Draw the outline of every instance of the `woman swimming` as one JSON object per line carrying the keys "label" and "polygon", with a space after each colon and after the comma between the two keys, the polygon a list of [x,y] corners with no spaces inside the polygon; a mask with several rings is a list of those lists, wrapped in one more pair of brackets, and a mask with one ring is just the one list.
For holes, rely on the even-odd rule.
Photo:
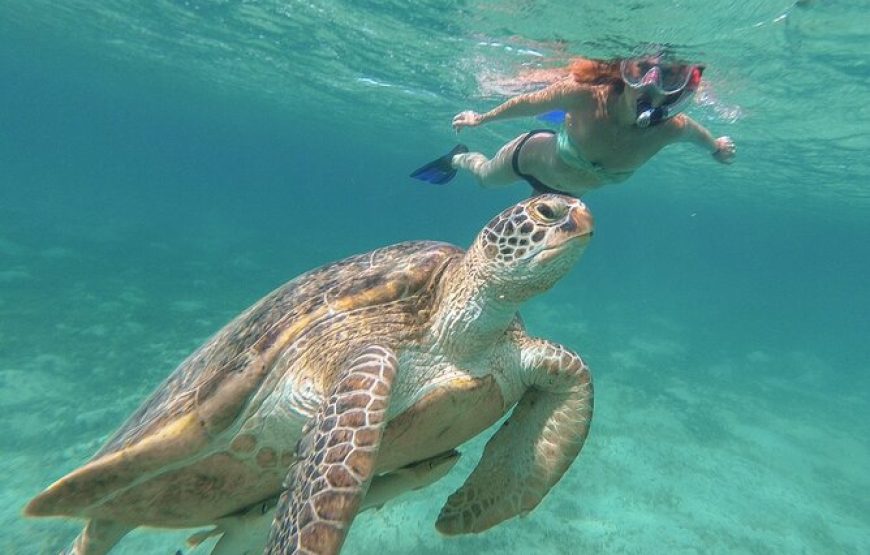
{"label": "woman swimming", "polygon": [[447,183],[460,168],[472,172],[484,187],[505,186],[521,178],[527,181],[536,193],[559,192],[579,197],[589,191],[606,184],[623,181],[664,147],[672,143],[688,141],[708,150],[718,162],[729,164],[735,156],[735,145],[729,137],[713,138],[710,132],[691,118],[681,113],[691,99],[701,80],[703,66],[663,60],[661,56],[655,55],[609,61],[578,59],[571,64],[565,76],[541,90],[513,97],[487,113],[464,111],[454,117],[453,126],[456,131],[503,119],[537,115],[557,110],[565,111],[564,122],[558,131],[539,129],[522,134],[503,146],[492,159],[459,145],[446,155],[416,170],[411,177],[434,183]]}

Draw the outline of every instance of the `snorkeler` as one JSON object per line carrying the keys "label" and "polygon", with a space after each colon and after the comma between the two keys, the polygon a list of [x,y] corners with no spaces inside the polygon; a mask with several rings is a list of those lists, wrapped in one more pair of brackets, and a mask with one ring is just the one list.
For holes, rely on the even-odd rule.
{"label": "snorkeler", "polygon": [[541,90],[514,97],[488,112],[463,111],[454,117],[452,125],[456,131],[496,120],[545,114],[565,114],[560,130],[539,129],[527,132],[504,145],[492,159],[459,145],[446,155],[412,172],[411,177],[432,183],[445,183],[454,177],[458,168],[472,172],[483,187],[505,186],[521,178],[527,181],[537,194],[548,192],[564,193],[578,197],[605,184],[623,181],[667,145],[678,142],[691,142],[708,150],[718,162],[730,164],[735,156],[735,144],[726,136],[714,139],[709,131],[681,111],[686,108],[700,84],[703,66],[678,62],[666,62],[659,54],[609,61],[579,58],[568,67],[564,77]]}

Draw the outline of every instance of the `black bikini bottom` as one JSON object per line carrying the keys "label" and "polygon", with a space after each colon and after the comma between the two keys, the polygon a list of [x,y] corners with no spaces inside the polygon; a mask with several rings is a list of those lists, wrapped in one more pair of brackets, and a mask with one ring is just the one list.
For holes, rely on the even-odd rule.
{"label": "black bikini bottom", "polygon": [[545,134],[556,135],[556,132],[548,129],[537,129],[529,132],[521,139],[515,148],[511,159],[512,168],[516,175],[529,183],[533,190],[535,195],[551,193],[556,194],[568,194],[552,188],[546,185],[532,175],[521,172],[519,168],[519,157],[521,149],[530,138],[539,134]]}

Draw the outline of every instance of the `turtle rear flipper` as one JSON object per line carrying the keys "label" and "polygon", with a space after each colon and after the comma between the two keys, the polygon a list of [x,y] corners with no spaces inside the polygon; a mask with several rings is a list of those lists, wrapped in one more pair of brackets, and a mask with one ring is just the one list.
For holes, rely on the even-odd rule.
{"label": "turtle rear flipper", "polygon": [[365,496],[374,474],[375,464],[385,424],[391,391],[398,364],[392,350],[371,345],[358,354],[344,370],[316,416],[313,427],[300,443],[298,461],[289,472],[286,484],[287,490],[282,494],[266,547],[265,554],[281,554],[302,552],[320,555],[338,553]]}
{"label": "turtle rear flipper", "polygon": [[561,477],[579,453],[587,435],[592,416],[593,396],[591,377],[588,368],[579,356],[560,345],[544,340],[529,340],[522,347],[522,354],[529,387],[514,409],[510,417],[486,445],[482,459],[462,487],[449,497],[436,522],[436,528],[442,533],[449,535],[481,532],[509,518],[527,513],[537,506],[549,490]]}

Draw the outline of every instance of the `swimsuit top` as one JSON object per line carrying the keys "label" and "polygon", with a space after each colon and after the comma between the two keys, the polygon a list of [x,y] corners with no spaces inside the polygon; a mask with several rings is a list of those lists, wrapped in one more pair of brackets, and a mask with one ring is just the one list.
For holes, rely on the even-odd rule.
{"label": "swimsuit top", "polygon": [[590,161],[581,155],[576,145],[570,137],[565,127],[563,125],[557,134],[557,149],[560,159],[568,165],[580,171],[592,173],[598,176],[602,181],[609,182],[615,182],[624,181],[634,173],[633,171],[611,171],[604,168],[599,164]]}

